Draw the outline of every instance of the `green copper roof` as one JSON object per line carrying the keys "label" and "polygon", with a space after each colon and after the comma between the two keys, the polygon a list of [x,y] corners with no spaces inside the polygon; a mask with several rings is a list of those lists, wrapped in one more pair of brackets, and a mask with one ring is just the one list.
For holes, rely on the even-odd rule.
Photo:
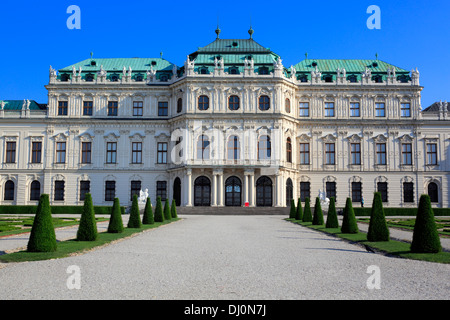
{"label": "green copper roof", "polygon": [[[4,110],[12,110],[10,111],[17,110],[22,110],[23,104],[24,104],[24,100],[0,100],[0,106],[4,101]],[[46,109],[45,105],[39,104],[35,101],[34,100],[30,100],[30,104],[29,109],[32,110],[44,110]]]}
{"label": "green copper roof", "polygon": [[225,65],[244,65],[245,59],[249,60],[253,59],[255,65],[260,64],[273,64],[274,61],[276,61],[277,57],[276,55],[270,53],[268,54],[244,54],[220,54],[216,55],[212,54],[199,54],[195,59],[195,64],[198,65],[203,64],[207,64],[214,65],[215,61],[217,57],[223,58]]}
{"label": "green copper roof", "polygon": [[270,53],[270,49],[262,46],[252,39],[217,39],[206,46],[198,48],[197,53],[207,53],[205,52],[213,53],[234,53],[243,52],[248,53],[252,52],[257,53],[257,52],[262,53]]}
{"label": "green copper roof", "polygon": [[59,70],[59,72],[72,72],[74,66],[78,71],[81,66],[83,72],[95,72],[100,71],[100,67],[103,66],[103,69],[108,72],[121,72],[124,67],[128,70],[129,67],[131,67],[132,71],[140,71],[144,72],[153,68],[153,70],[161,71],[163,70],[172,71],[173,64],[166,60],[161,58],[100,58],[96,59],[87,59]]}
{"label": "green copper roof", "polygon": [[294,66],[297,72],[307,72],[309,73],[315,69],[314,63],[316,63],[318,71],[324,73],[336,73],[336,69],[345,69],[347,73],[360,73],[364,72],[367,68],[373,72],[386,73],[388,68],[395,68],[397,73],[409,73],[409,71],[392,65],[383,61],[379,60],[347,60],[325,59],[305,59]]}

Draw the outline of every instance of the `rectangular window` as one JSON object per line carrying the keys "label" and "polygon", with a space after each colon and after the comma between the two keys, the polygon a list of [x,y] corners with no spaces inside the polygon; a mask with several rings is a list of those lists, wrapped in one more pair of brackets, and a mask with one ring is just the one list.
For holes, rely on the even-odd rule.
{"label": "rectangular window", "polygon": [[376,117],[385,117],[385,104],[383,103],[376,103],[375,114]]}
{"label": "rectangular window", "polygon": [[84,201],[85,199],[85,195],[86,193],[90,193],[90,181],[80,181],[80,201]]}
{"label": "rectangular window", "polygon": [[325,117],[333,117],[335,116],[334,109],[334,103],[325,103]]}
{"label": "rectangular window", "polygon": [[300,143],[300,164],[305,165],[309,165],[310,163],[310,152],[309,143]]}
{"label": "rectangular window", "polygon": [[32,142],[32,153],[31,162],[34,163],[41,163],[42,149],[42,142]]}
{"label": "rectangular window", "polygon": [[330,199],[332,198],[330,197],[334,197],[336,202],[336,182],[326,182],[326,197]]}
{"label": "rectangular window", "polygon": [[401,117],[411,117],[411,108],[409,103],[402,103],[401,106]]}
{"label": "rectangular window", "polygon": [[350,106],[350,117],[360,117],[360,104],[358,103],[351,103]]}
{"label": "rectangular window", "polygon": [[352,202],[361,202],[362,198],[362,186],[361,182],[352,182],[351,187],[352,185]]}
{"label": "rectangular window", "polygon": [[427,144],[427,164],[430,165],[437,165],[437,144],[431,143],[432,144]]}
{"label": "rectangular window", "polygon": [[333,143],[326,143],[325,146],[325,157],[326,155],[325,163],[328,165],[335,165],[335,144]]}
{"label": "rectangular window", "polygon": [[300,182],[300,197],[302,202],[303,202],[307,199],[305,198],[310,198],[310,182]]}
{"label": "rectangular window", "polygon": [[117,160],[117,143],[115,142],[108,142],[107,145],[107,154],[106,163],[115,164]]}
{"label": "rectangular window", "polygon": [[133,196],[136,195],[139,199],[141,188],[141,181],[134,180],[132,181],[131,182],[131,201],[133,201]]}
{"label": "rectangular window", "polygon": [[403,201],[406,203],[413,203],[414,201],[414,184],[411,182],[404,182],[403,185]]}
{"label": "rectangular window", "polygon": [[361,154],[360,143],[352,143],[351,146],[351,164],[354,165],[360,165],[361,163]]}
{"label": "rectangular window", "polygon": [[158,102],[158,116],[168,116],[168,102]]}
{"label": "rectangular window", "polygon": [[300,117],[309,117],[309,103],[307,102],[303,102],[305,103],[300,103],[299,114]]}
{"label": "rectangular window", "polygon": [[56,163],[65,163],[66,161],[66,142],[57,142],[56,149]]}
{"label": "rectangular window", "polygon": [[168,144],[164,142],[161,142],[157,144],[157,163],[160,164],[166,164],[167,162],[167,152]]}
{"label": "rectangular window", "polygon": [[161,201],[165,201],[167,197],[167,182],[165,181],[157,181],[156,195],[157,197],[161,197]]}
{"label": "rectangular window", "polygon": [[118,102],[114,101],[109,101],[108,104],[107,115],[110,116],[117,116],[118,114]]}
{"label": "rectangular window", "polygon": [[83,164],[87,164],[91,163],[91,151],[92,143],[90,142],[82,142],[82,157],[81,161]]}
{"label": "rectangular window", "polygon": [[54,200],[57,201],[64,201],[65,185],[65,181],[61,181],[57,180],[56,182],[55,180],[55,189]]}
{"label": "rectangular window", "polygon": [[381,194],[382,202],[386,203],[387,201],[388,203],[388,187],[387,182],[378,182],[377,185],[377,191]]}
{"label": "rectangular window", "polygon": [[142,162],[142,143],[140,142],[133,142],[132,145],[132,163],[137,164],[141,164]]}
{"label": "rectangular window", "polygon": [[141,101],[134,101],[133,104],[133,116],[142,116],[143,114],[143,102]]}
{"label": "rectangular window", "polygon": [[115,196],[116,182],[114,181],[105,181],[105,201],[114,201]]}
{"label": "rectangular window", "polygon": [[83,115],[86,116],[92,116],[93,112],[93,101],[83,101]]}
{"label": "rectangular window", "polygon": [[6,157],[5,162],[8,163],[15,163],[16,161],[16,142],[6,142]]}
{"label": "rectangular window", "polygon": [[58,115],[63,116],[68,115],[68,101],[59,101],[58,104]]}
{"label": "rectangular window", "polygon": [[376,153],[377,159],[376,164],[379,165],[386,165],[386,144],[384,143],[377,143],[376,146]]}
{"label": "rectangular window", "polygon": [[405,165],[412,165],[412,144],[408,143],[404,143],[406,144],[402,144],[402,164]]}

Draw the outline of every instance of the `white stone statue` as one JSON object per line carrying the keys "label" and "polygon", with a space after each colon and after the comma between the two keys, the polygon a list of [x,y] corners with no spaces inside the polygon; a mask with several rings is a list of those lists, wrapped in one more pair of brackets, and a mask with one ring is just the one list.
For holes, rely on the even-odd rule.
{"label": "white stone statue", "polygon": [[138,201],[138,202],[142,204],[142,203],[146,203],[149,193],[148,194],[148,189],[145,189],[145,191],[140,190],[140,195]]}
{"label": "white stone statue", "polygon": [[319,191],[319,199],[321,203],[322,206],[328,206],[330,201],[329,198],[326,197],[326,192],[321,190],[320,188]]}

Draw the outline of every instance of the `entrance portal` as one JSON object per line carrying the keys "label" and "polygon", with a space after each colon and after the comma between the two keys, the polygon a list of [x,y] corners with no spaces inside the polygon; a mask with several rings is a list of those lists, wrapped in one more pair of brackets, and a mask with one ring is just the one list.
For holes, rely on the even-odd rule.
{"label": "entrance portal", "polygon": [[194,183],[194,206],[210,206],[211,204],[211,184],[210,180],[206,177],[205,176],[201,176],[196,179]]}
{"label": "entrance portal", "polygon": [[240,179],[234,176],[232,176],[227,179],[225,183],[225,205],[228,206],[241,206],[241,196],[242,184]]}
{"label": "entrance portal", "polygon": [[272,183],[271,179],[266,176],[262,176],[257,180],[256,185],[256,205],[261,207],[266,206],[272,206]]}

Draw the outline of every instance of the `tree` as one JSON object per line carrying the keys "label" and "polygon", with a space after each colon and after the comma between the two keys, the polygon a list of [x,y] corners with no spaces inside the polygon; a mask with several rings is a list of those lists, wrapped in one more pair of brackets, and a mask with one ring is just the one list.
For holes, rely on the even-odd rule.
{"label": "tree", "polygon": [[168,199],[166,199],[164,207],[164,219],[167,220],[171,220],[171,217],[170,204]]}
{"label": "tree", "polygon": [[323,213],[321,206],[320,200],[317,196],[316,198],[316,202],[315,203],[313,220],[312,224],[315,225],[322,225],[324,224]]}
{"label": "tree", "polygon": [[140,215],[138,201],[138,199],[136,193],[133,197],[132,205],[131,208],[129,216],[129,220],[127,226],[129,228],[141,228],[142,226],[140,218]]}
{"label": "tree", "polygon": [[119,198],[115,198],[113,204],[110,218],[107,231],[109,233],[122,233],[124,228],[123,225],[122,215]]}
{"label": "tree", "polygon": [[296,213],[295,220],[302,220],[303,218],[303,212],[301,204],[301,200],[302,199],[298,198],[297,208]]}
{"label": "tree", "polygon": [[343,222],[341,228],[341,232],[344,233],[358,233],[359,231],[356,221],[355,214],[352,206],[352,202],[350,198],[347,198],[346,203],[343,214]]}
{"label": "tree", "polygon": [[291,219],[295,219],[296,214],[296,210],[295,203],[293,199],[291,199],[290,204],[290,214],[289,218]]}
{"label": "tree", "polygon": [[174,218],[178,218],[177,214],[176,203],[175,199],[172,200],[171,213],[171,217]]}
{"label": "tree", "polygon": [[337,214],[335,204],[335,197],[331,197],[328,211],[327,215],[326,228],[338,228],[339,226]]}
{"label": "tree", "polygon": [[148,196],[146,203],[143,216],[143,220],[142,223],[145,224],[154,224],[155,220],[154,221],[154,216],[150,198]]}
{"label": "tree", "polygon": [[389,241],[389,230],[386,223],[384,211],[382,201],[381,193],[375,191],[371,211],[371,215],[367,237],[368,241],[373,241],[371,242],[380,241]]}
{"label": "tree", "polygon": [[154,218],[155,222],[163,222],[164,220],[163,209],[161,199],[160,197],[157,197],[157,202],[155,210],[155,214]]}
{"label": "tree", "polygon": [[76,239],[79,241],[95,241],[97,238],[97,228],[91,194],[86,192],[85,197],[84,204],[79,226]]}
{"label": "tree", "polygon": [[303,222],[312,222],[312,214],[310,206],[310,200],[311,199],[307,198],[305,200],[305,206],[303,218]]}
{"label": "tree", "polygon": [[412,242],[411,247],[411,252],[416,253],[439,253],[442,249],[439,236],[437,230],[432,207],[429,195],[421,195],[415,224],[414,229]]}
{"label": "tree", "polygon": [[56,237],[52,220],[51,212],[51,208],[49,202],[49,194],[42,194],[39,201],[27,247],[27,252],[52,252],[56,251],[57,247]]}

